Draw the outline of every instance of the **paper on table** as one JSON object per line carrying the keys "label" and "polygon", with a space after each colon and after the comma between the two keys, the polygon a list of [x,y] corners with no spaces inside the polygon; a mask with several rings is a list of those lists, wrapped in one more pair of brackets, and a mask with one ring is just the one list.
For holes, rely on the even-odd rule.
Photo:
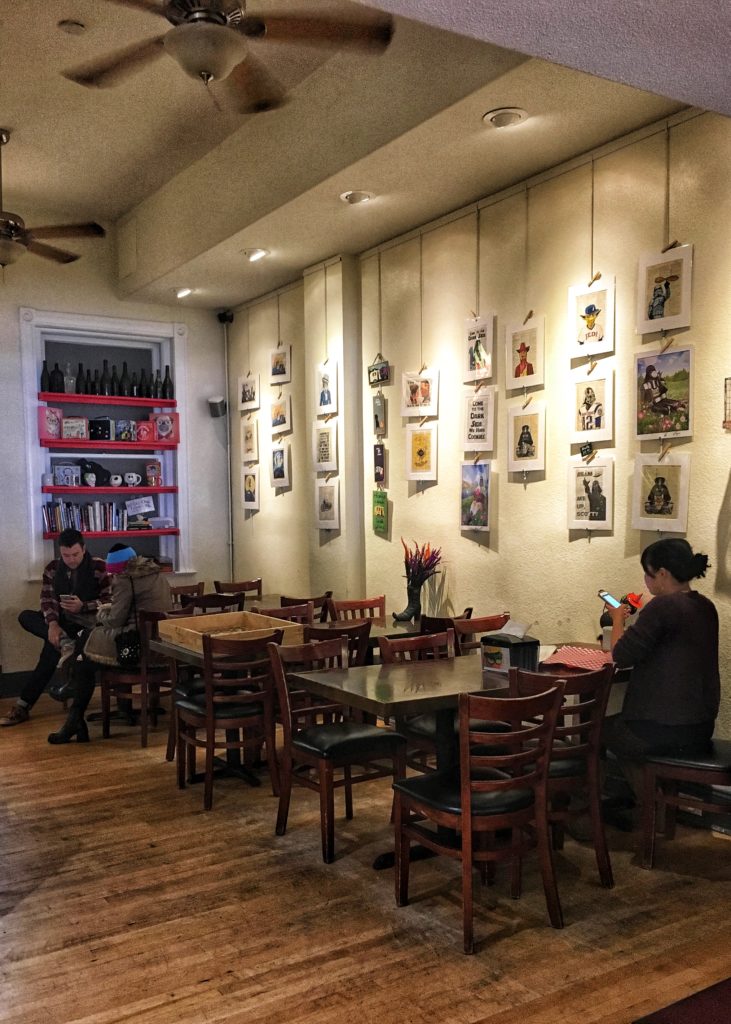
{"label": "paper on table", "polygon": [[557,645],[540,645],[538,658],[539,664],[549,657],[554,654],[557,649]]}
{"label": "paper on table", "polygon": [[522,639],[526,634],[530,624],[526,625],[510,618],[506,624],[499,631],[499,632],[514,636],[519,639]]}

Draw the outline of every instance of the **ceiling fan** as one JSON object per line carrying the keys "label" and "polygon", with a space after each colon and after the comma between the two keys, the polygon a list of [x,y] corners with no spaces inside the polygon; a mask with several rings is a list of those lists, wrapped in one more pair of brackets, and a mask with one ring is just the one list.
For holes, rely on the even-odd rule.
{"label": "ceiling fan", "polygon": [[247,47],[247,40],[264,40],[376,52],[385,50],[394,32],[391,17],[380,13],[374,18],[327,15],[316,13],[246,14],[246,0],[110,0],[106,1],[144,11],[168,21],[173,27],[166,32],[115,52],[64,73],[64,77],[84,86],[102,88],[114,86],[164,54],[173,57],[188,75],[208,85],[219,82],[217,94],[237,113],[255,113],[276,108],[285,101],[285,89]]}
{"label": "ceiling fan", "polygon": [[78,254],[42,243],[39,239],[96,237],[105,237],[105,229],[95,222],[26,228],[24,221],[19,215],[3,209],[2,192],[2,148],[9,141],[10,131],[0,127],[0,267],[4,267],[14,262],[27,251],[59,263],[69,263],[79,259]]}

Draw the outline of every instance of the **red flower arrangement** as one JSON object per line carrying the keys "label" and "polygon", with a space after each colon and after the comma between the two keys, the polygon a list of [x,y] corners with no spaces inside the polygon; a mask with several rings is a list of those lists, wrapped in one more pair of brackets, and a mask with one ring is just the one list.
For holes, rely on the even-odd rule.
{"label": "red flower arrangement", "polygon": [[405,554],[404,557],[405,575],[408,587],[420,587],[432,576],[439,572],[438,568],[442,558],[440,548],[432,548],[428,542],[420,547],[415,540],[413,550],[401,539]]}

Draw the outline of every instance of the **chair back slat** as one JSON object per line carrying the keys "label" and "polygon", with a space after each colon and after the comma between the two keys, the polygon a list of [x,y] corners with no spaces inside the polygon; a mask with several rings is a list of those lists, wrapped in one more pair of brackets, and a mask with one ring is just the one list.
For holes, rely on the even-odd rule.
{"label": "chair back slat", "polygon": [[381,661],[385,664],[401,662],[431,661],[435,660],[454,659],[455,653],[454,630],[450,628],[443,632],[399,638],[379,637],[379,645]]}
{"label": "chair back slat", "polygon": [[347,638],[349,654],[349,667],[356,667],[365,665],[368,657],[370,636],[372,621],[368,619],[361,622],[357,621],[340,623],[336,626],[322,625],[307,625],[303,631],[303,638],[305,642],[327,640],[337,636]]}
{"label": "chair back slat", "polygon": [[223,638],[203,634],[203,672],[205,685],[206,713],[212,724],[217,707],[228,705],[262,704],[263,699],[272,702],[273,694],[271,679],[271,662],[268,651],[269,644],[281,644],[283,634],[281,630],[275,630],[262,637],[239,639]]}
{"label": "chair back slat", "polygon": [[285,620],[306,625],[311,625],[314,620],[314,607],[312,602],[308,602],[298,605],[289,605],[284,607],[272,608],[263,608],[255,607],[251,608],[251,613],[257,613],[262,615]]}
{"label": "chair back slat", "polygon": [[214,581],[214,588],[217,594],[234,594],[255,592],[258,598],[261,599],[263,590],[262,577],[258,578],[236,582],[225,582],[217,580]]}
{"label": "chair back slat", "polygon": [[181,600],[183,596],[202,596],[205,588],[205,583],[202,581],[198,583],[190,584],[170,585],[170,591],[173,608],[181,607]]}
{"label": "chair back slat", "polygon": [[206,594],[199,596],[182,595],[181,600],[182,607],[192,615],[199,614],[244,611],[245,596],[243,592],[229,595],[221,594]]}
{"label": "chair back slat", "polygon": [[321,595],[314,597],[296,597],[280,595],[280,607],[295,606],[310,603],[312,603],[316,618],[321,622],[326,622],[330,618],[334,619],[331,606],[332,590],[327,590]]}
{"label": "chair back slat", "polygon": [[285,749],[289,746],[293,738],[303,726],[315,724],[322,716],[327,716],[330,721],[343,710],[340,705],[319,703],[303,688],[301,683],[290,678],[291,673],[297,671],[323,671],[348,668],[349,662],[347,637],[337,636],[331,639],[299,645],[279,646],[271,642],[268,647],[282,727]]}
{"label": "chair back slat", "polygon": [[480,639],[481,635],[499,630],[507,623],[510,617],[510,613],[506,611],[495,615],[465,618],[454,618],[453,623],[460,655],[472,650],[479,650],[481,646]]}
{"label": "chair back slat", "polygon": [[386,614],[386,605],[385,594],[372,598],[332,601],[333,618],[339,621],[343,621],[372,618],[384,619]]}

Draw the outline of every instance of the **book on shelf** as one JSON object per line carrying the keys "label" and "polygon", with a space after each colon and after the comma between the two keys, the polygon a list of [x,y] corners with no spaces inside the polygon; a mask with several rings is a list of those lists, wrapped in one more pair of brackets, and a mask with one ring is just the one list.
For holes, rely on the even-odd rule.
{"label": "book on shelf", "polygon": [[118,505],[112,501],[93,500],[87,503],[81,503],[66,501],[50,501],[42,505],[43,532],[56,533],[68,528],[74,528],[84,533],[95,532],[113,532],[137,530],[166,529],[174,528],[174,521],[168,517],[144,518],[139,515],[133,516],[124,505]]}

